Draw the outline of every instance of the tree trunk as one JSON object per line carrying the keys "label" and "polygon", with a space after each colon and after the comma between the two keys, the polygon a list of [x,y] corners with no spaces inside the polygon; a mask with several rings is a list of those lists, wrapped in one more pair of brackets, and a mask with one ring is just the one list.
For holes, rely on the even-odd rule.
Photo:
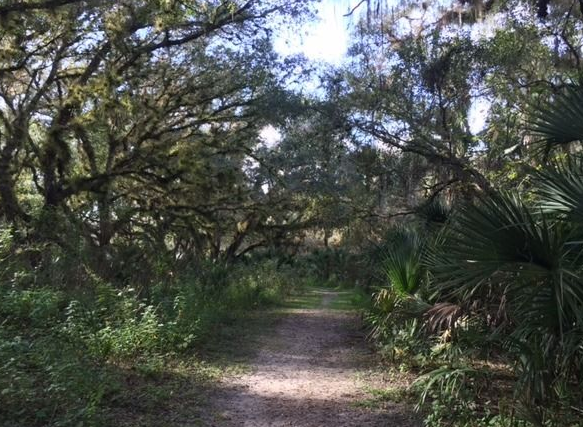
{"label": "tree trunk", "polygon": [[23,211],[19,204],[14,187],[14,181],[12,175],[12,164],[14,157],[14,153],[17,146],[14,141],[8,140],[0,153],[0,215],[3,215],[9,222],[13,222],[19,219],[27,221],[31,218]]}

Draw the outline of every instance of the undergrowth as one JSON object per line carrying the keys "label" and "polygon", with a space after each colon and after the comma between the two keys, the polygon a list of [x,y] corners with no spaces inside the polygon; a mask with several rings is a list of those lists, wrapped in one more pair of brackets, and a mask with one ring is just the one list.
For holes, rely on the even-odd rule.
{"label": "undergrowth", "polygon": [[265,260],[259,263],[229,267],[215,266],[187,269],[184,273],[153,284],[145,292],[143,287],[109,283],[90,274],[85,275],[85,284],[73,288],[25,283],[15,274],[0,289],[0,426],[103,426],[108,414],[122,412],[128,396],[139,390],[147,390],[140,399],[157,401],[170,398],[170,392],[161,385],[148,388],[148,381],[157,381],[177,372],[185,372],[202,383],[219,375],[217,371],[204,366],[197,356],[198,350],[217,336],[223,327],[251,309],[269,306],[280,302],[301,283],[288,266],[279,266],[275,261]]}
{"label": "undergrowth", "polygon": [[[510,249],[507,234],[501,235],[496,248],[488,236],[484,237],[483,253],[473,255],[469,262],[465,253],[476,242],[468,242],[463,250],[456,249],[459,240],[466,239],[462,231],[452,235],[448,228],[433,230],[424,223],[390,229],[384,247],[379,247],[380,256],[371,259],[371,268],[380,272],[372,306],[365,317],[372,339],[388,366],[418,376],[406,391],[415,396],[418,410],[423,414],[425,427],[581,427],[583,423],[582,394],[577,380],[581,377],[581,347],[579,299],[573,297],[572,305],[578,307],[549,319],[554,306],[552,296],[545,288],[555,284],[553,275],[527,276],[529,286],[525,286],[518,280],[526,267],[522,258],[514,261],[521,249],[521,240]],[[532,301],[525,296],[526,290],[540,289]],[[498,266],[504,254],[513,259],[502,266]],[[522,226],[509,220],[508,230]],[[471,286],[465,283],[473,273]],[[564,333],[560,341],[553,334]],[[466,230],[473,224],[467,219]],[[491,220],[494,214],[481,217]],[[422,242],[420,238],[422,234],[428,238]],[[474,267],[478,273],[467,272]]]}

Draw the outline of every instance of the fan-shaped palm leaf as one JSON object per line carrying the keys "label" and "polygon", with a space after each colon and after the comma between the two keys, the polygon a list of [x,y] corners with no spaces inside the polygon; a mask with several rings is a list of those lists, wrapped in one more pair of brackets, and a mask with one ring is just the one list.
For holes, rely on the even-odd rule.
{"label": "fan-shaped palm leaf", "polygon": [[567,144],[575,141],[579,141],[583,140],[583,88],[578,85],[573,85],[568,87],[561,93],[556,96],[553,101],[536,111],[532,119],[530,130],[541,137],[541,142],[545,144],[545,150],[547,153],[554,147]]}
{"label": "fan-shaped palm leaf", "polygon": [[451,208],[442,200],[438,198],[434,198],[428,202],[423,204],[418,208],[416,213],[418,217],[422,218],[428,224],[445,224],[450,216],[451,214]]}
{"label": "fan-shaped palm leaf", "polygon": [[394,291],[402,295],[410,295],[414,294],[421,288],[424,278],[425,271],[421,261],[423,254],[423,241],[417,232],[411,229],[403,228],[398,228],[393,231],[390,245],[386,251],[386,256],[384,262],[385,272]]}
{"label": "fan-shaped palm leaf", "polygon": [[[552,218],[525,203],[517,194],[495,194],[478,205],[466,207],[460,211],[445,237],[441,253],[434,256],[436,277],[447,291],[467,301],[479,300],[493,294],[507,301],[514,328],[513,333],[505,339],[512,348],[522,354],[526,369],[523,376],[524,381],[530,384],[532,392],[542,398],[540,390],[548,390],[557,378],[565,375],[567,367],[583,357],[582,341],[573,340],[583,329],[583,289],[582,268],[579,258],[580,245],[572,241],[574,227],[570,223]],[[520,349],[539,349],[530,353]],[[535,361],[539,359],[544,360],[543,365]],[[544,384],[533,384],[535,380]],[[543,368],[546,373],[537,372]]]}
{"label": "fan-shaped palm leaf", "polygon": [[545,169],[540,171],[534,171],[533,174],[535,178],[536,190],[541,199],[541,207],[545,212],[559,214],[566,220],[583,224],[583,159],[578,156],[569,156],[568,158],[555,162]]}
{"label": "fan-shaped palm leaf", "polygon": [[479,205],[464,208],[450,230],[443,248],[444,253],[436,266],[436,274],[449,290],[471,298],[486,286],[496,286],[509,297],[515,296],[514,305],[530,323],[537,322],[542,326],[551,327],[568,324],[572,320],[571,315],[580,315],[583,307],[583,282],[577,255],[578,248],[572,242],[573,229],[567,223],[554,221],[540,214],[524,203],[517,194],[500,194],[493,196]]}

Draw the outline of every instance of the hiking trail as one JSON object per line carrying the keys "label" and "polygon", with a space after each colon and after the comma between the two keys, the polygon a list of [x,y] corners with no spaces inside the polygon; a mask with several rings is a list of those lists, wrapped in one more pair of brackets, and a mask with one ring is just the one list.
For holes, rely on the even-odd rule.
{"label": "hiking trail", "polygon": [[358,314],[347,310],[340,310],[333,307],[341,292],[313,289],[313,294],[319,298],[319,304],[313,308],[292,308],[284,313],[273,330],[261,337],[261,345],[250,364],[250,372],[239,376],[225,378],[213,401],[212,417],[206,425],[221,427],[281,427],[285,426],[302,427],[380,426],[411,427],[420,425],[410,408],[401,404],[390,404],[381,410],[358,404],[368,397],[365,390],[372,385],[370,376],[364,375],[366,368],[370,363],[372,355],[364,342]]}

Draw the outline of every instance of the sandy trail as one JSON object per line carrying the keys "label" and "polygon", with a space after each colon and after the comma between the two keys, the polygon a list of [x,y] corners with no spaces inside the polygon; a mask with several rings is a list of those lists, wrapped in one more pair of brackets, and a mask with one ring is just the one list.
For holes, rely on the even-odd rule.
{"label": "sandy trail", "polygon": [[370,358],[359,329],[358,317],[353,313],[326,308],[338,295],[333,292],[323,292],[321,309],[294,309],[278,323],[275,333],[265,337],[260,351],[251,364],[251,372],[240,377],[227,379],[222,390],[215,399],[215,415],[209,425],[219,427],[272,427],[291,426],[296,427],[355,426],[396,426],[401,427],[418,426],[408,409],[397,404],[382,411],[359,407],[355,403],[366,397],[363,380],[358,378],[359,371]]}

